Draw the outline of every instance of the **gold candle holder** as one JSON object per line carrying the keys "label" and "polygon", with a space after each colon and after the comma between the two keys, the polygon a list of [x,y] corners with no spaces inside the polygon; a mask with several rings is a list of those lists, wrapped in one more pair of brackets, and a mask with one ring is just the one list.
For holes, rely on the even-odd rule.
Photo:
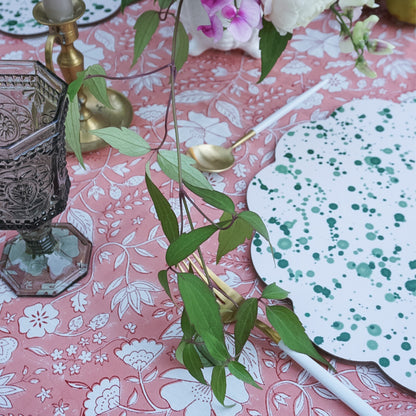
{"label": "gold candle holder", "polygon": [[[62,47],[57,59],[57,63],[66,82],[70,83],[77,78],[77,73],[84,70],[84,58],[81,52],[74,47],[74,43],[78,38],[78,27],[76,22],[81,18],[85,11],[85,3],[81,0],[72,0],[73,6],[73,18],[59,22],[51,20],[47,15],[42,1],[36,4],[33,10],[33,16],[39,23],[49,27],[49,33],[45,46],[45,61],[47,68],[54,72],[54,66],[52,57],[53,47],[55,43]],[[80,106],[80,142],[82,152],[94,151],[107,146],[107,143],[97,136],[90,133],[91,130],[109,127],[129,127],[133,117],[133,112],[131,104],[123,94],[108,87],[107,92],[112,108],[106,107],[91,94],[88,89],[82,87],[78,95]]]}

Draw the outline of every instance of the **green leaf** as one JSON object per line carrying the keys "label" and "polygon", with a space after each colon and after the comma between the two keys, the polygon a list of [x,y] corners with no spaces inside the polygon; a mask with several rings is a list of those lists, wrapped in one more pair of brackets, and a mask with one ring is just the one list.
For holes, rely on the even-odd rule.
{"label": "green leaf", "polygon": [[184,365],[192,376],[201,383],[207,384],[204,378],[201,370],[202,366],[201,360],[197,351],[193,344],[186,343],[184,347],[182,352]]}
{"label": "green leaf", "polygon": [[286,47],[288,42],[292,37],[292,33],[287,33],[284,35],[280,35],[273,24],[263,18],[263,26],[259,33],[260,38],[260,42],[259,44],[261,52],[261,75],[258,82],[262,82],[269,73]]}
{"label": "green leaf", "polygon": [[319,354],[306,334],[302,325],[295,313],[286,307],[278,305],[266,306],[266,314],[269,321],[274,328],[279,334],[281,338],[288,348],[298,352],[306,354],[319,361],[328,365],[327,361]]}
{"label": "green leaf", "polygon": [[81,165],[85,168],[83,162],[83,158],[81,150],[80,139],[80,119],[79,106],[77,96],[71,101],[70,99],[69,104],[68,111],[65,123],[65,128],[66,142],[70,148],[74,153]]}
{"label": "green leaf", "polygon": [[177,218],[171,207],[170,203],[168,201],[160,191],[158,187],[153,183],[150,177],[150,173],[146,165],[146,170],[145,179],[147,187],[155,208],[163,230],[170,243],[176,240],[179,236],[179,228]]}
{"label": "green leaf", "polygon": [[76,97],[80,89],[85,78],[86,72],[87,71],[81,71],[77,73],[77,78],[68,85],[67,93],[71,102]]}
{"label": "green leaf", "polygon": [[200,188],[192,185],[185,182],[185,185],[195,194],[201,197],[207,203],[214,207],[232,214],[235,212],[235,207],[233,202],[231,198],[221,192],[204,188]]}
{"label": "green leaf", "polygon": [[175,351],[175,356],[178,361],[182,364],[184,364],[183,359],[183,351],[187,342],[184,341],[184,339],[182,339]]}
{"label": "green leaf", "polygon": [[252,211],[243,211],[238,214],[238,218],[242,219],[248,223],[262,236],[269,242],[270,242],[269,238],[269,234],[267,229],[263,221],[260,216],[256,213]]}
{"label": "green leaf", "polygon": [[172,2],[172,0],[158,0],[158,3],[161,10],[167,9],[170,6]]}
{"label": "green leaf", "polygon": [[223,364],[223,362],[215,359],[210,353],[207,348],[205,343],[201,336],[197,336],[196,338],[195,336],[195,344],[200,355],[201,361],[205,368],[206,367],[210,367]]}
{"label": "green leaf", "polygon": [[236,321],[234,330],[235,338],[235,353],[236,357],[238,357],[244,346],[249,337],[250,333],[254,326],[257,318],[258,308],[258,299],[254,298],[246,299],[242,304],[240,304],[236,314]]}
{"label": "green leaf", "polygon": [[274,283],[272,283],[265,287],[265,288],[262,293],[262,298],[269,299],[281,300],[287,298],[289,294],[287,291],[279,287]]}
{"label": "green leaf", "polygon": [[95,130],[91,130],[90,133],[94,134],[102,139],[121,153],[128,156],[141,156],[147,154],[150,150],[149,144],[141,137],[133,131],[124,127],[119,128],[113,127],[104,128]]}
{"label": "green leaf", "polygon": [[138,59],[141,55],[143,51],[150,41],[157,29],[159,24],[159,13],[154,10],[149,10],[142,13],[138,18],[136,22],[134,27],[135,31],[134,48],[134,53],[132,67],[136,64]]}
{"label": "green leaf", "polygon": [[222,363],[226,362],[230,357],[223,337],[220,339],[215,336],[210,332],[206,332],[202,337],[207,349],[209,353],[214,359],[214,360],[218,361]]}
{"label": "green leaf", "polygon": [[232,374],[239,379],[257,388],[261,389],[261,388],[255,381],[250,374],[242,364],[236,361],[231,361],[228,363],[228,367],[231,373]]}
{"label": "green leaf", "polygon": [[[84,84],[97,100],[109,108],[113,108],[109,100],[106,83],[104,77],[106,74],[104,69],[98,64],[90,65],[86,70]],[[93,78],[88,78],[89,75],[93,75]]]}
{"label": "green leaf", "polygon": [[181,318],[181,328],[183,332],[183,335],[185,339],[189,340],[193,337],[195,333],[195,329],[194,328],[191,324],[189,320],[189,318],[186,312],[187,311],[183,311]]}
{"label": "green leaf", "polygon": [[168,277],[167,270],[162,270],[158,272],[158,278],[159,282],[169,297],[172,299],[172,297],[168,281]]}
{"label": "green leaf", "polygon": [[[217,253],[216,260],[217,264],[223,256],[234,249],[241,244],[252,237],[253,229],[249,223],[237,217],[232,225],[226,229],[220,230],[218,237],[219,243]],[[231,223],[232,215],[225,211],[221,218],[221,222],[226,222]]]}
{"label": "green leaf", "polygon": [[226,392],[226,377],[225,370],[224,366],[215,366],[213,369],[211,379],[211,386],[214,394],[217,400],[223,405],[224,405],[225,396]]}
{"label": "green leaf", "polygon": [[178,72],[187,60],[189,51],[189,40],[188,35],[182,23],[179,20],[178,25],[178,29],[175,48],[174,61]]}
{"label": "green leaf", "polygon": [[121,0],[121,11],[123,14],[125,7],[126,7],[131,4],[132,4],[137,1],[139,0]]}
{"label": "green leaf", "polygon": [[[195,160],[190,157],[185,155],[181,155],[181,167],[183,179],[184,181],[192,186],[212,190],[212,187],[205,176],[200,171],[194,167]],[[162,150],[158,152],[157,160],[161,168],[166,175],[177,182],[179,182],[177,151]]]}
{"label": "green leaf", "polygon": [[211,225],[199,228],[198,228],[188,233],[184,233],[179,236],[176,240],[171,243],[166,252],[166,261],[169,266],[172,266],[177,264],[183,260],[191,254],[204,242],[215,233],[219,229],[214,225]]}
{"label": "green leaf", "polygon": [[223,342],[224,340],[223,326],[220,315],[219,306],[214,295],[207,285],[196,276],[189,273],[178,273],[178,285],[187,314],[191,323],[195,328],[198,334],[203,338],[205,334],[209,333]]}

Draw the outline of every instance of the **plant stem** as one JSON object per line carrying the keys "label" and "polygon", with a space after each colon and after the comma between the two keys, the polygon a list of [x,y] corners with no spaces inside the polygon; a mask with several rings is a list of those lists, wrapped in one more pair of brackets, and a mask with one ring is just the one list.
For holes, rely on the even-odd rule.
{"label": "plant stem", "polygon": [[179,191],[181,192],[183,185],[182,168],[182,164],[180,148],[179,134],[177,122],[176,102],[175,97],[175,90],[177,71],[175,64],[175,54],[177,45],[177,41],[178,31],[180,20],[180,15],[183,3],[183,0],[179,0],[178,8],[176,13],[175,20],[174,31],[172,40],[171,63],[170,79],[171,89],[171,103],[175,134],[176,149],[177,153],[178,169],[178,173]]}

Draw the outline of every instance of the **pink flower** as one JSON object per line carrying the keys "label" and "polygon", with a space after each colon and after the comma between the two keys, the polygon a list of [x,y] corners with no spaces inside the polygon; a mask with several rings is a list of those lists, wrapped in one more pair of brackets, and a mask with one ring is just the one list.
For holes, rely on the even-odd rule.
{"label": "pink flower", "polygon": [[233,0],[201,0],[201,3],[204,8],[208,14],[208,16],[212,16],[222,9],[226,6],[233,3]]}
{"label": "pink flower", "polygon": [[256,0],[242,0],[239,8],[237,9],[233,4],[225,6],[222,10],[223,15],[226,19],[230,20],[230,24],[227,29],[233,36],[237,40],[241,42],[247,42],[250,38],[253,32],[253,28],[258,27],[261,22],[261,8]]}
{"label": "pink flower", "polygon": [[218,16],[214,14],[215,15],[209,16],[210,20],[210,25],[204,25],[198,26],[198,28],[197,29],[202,31],[207,37],[213,38],[215,42],[219,41],[222,37],[223,33],[223,27],[221,22]]}
{"label": "pink flower", "polygon": [[[210,25],[202,25],[198,27],[206,36],[212,38],[217,42],[222,38],[224,26],[228,29],[235,39],[241,42],[247,42],[252,35],[253,28],[260,26],[262,12],[261,7],[257,0],[242,0],[237,8],[232,0],[201,0],[202,5],[207,13],[210,20]],[[220,13],[225,20],[220,18]]]}

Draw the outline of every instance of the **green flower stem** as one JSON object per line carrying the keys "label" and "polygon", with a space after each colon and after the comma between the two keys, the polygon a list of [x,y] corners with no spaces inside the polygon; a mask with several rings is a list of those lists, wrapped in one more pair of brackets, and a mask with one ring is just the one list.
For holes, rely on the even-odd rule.
{"label": "green flower stem", "polygon": [[[351,30],[351,26],[348,26],[345,22],[341,14],[337,9],[333,3],[330,7],[331,12],[334,14],[339,24],[341,29],[340,32],[344,35],[348,36],[352,43],[355,51],[359,56],[360,58],[363,57],[364,51],[364,49],[358,46],[353,40],[353,35]],[[351,19],[349,19],[351,23],[352,23]]]}
{"label": "green flower stem", "polygon": [[182,193],[183,189],[182,162],[181,157],[179,135],[177,120],[176,104],[175,93],[176,77],[177,73],[174,59],[175,55],[179,23],[183,0],[179,0],[177,11],[177,16],[175,20],[174,31],[172,40],[171,63],[170,75],[171,93],[170,99],[172,108],[172,113],[174,125],[177,156],[178,165],[179,187],[180,194]]}

